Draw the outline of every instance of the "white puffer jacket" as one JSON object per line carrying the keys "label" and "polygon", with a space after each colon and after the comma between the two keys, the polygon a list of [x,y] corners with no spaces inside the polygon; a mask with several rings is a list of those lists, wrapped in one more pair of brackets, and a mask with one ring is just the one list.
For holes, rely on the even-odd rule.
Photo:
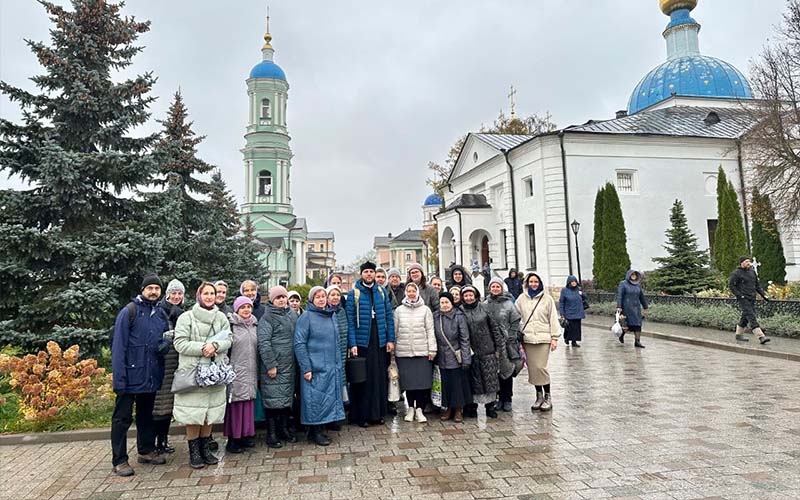
{"label": "white puffer jacket", "polygon": [[420,299],[413,303],[404,299],[402,304],[394,311],[395,341],[395,357],[425,357],[437,354],[437,344],[434,331],[432,311]]}

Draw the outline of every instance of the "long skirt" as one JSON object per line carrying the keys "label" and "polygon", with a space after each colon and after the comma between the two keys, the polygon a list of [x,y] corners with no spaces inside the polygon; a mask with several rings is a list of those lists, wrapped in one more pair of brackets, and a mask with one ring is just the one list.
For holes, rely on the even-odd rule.
{"label": "long skirt", "polygon": [[224,426],[224,436],[235,439],[238,439],[255,435],[254,413],[255,407],[255,400],[247,400],[228,403],[226,407]]}
{"label": "long skirt", "polygon": [[461,368],[453,369],[440,369],[442,384],[442,406],[448,408],[462,408],[472,403],[472,398],[471,387],[467,371]]}
{"label": "long skirt", "polygon": [[524,346],[527,358],[529,384],[540,386],[550,384],[550,375],[547,366],[549,358],[550,348],[550,343],[545,343],[535,344],[525,343]]}
{"label": "long skirt", "polygon": [[351,401],[349,418],[352,423],[376,422],[384,418],[388,411],[388,386],[387,365],[385,349],[380,349],[378,336],[377,324],[373,318],[368,348],[358,346],[358,357],[366,357],[367,378],[366,382],[358,384],[350,384],[350,401]]}
{"label": "long skirt", "polygon": [[581,341],[582,339],[581,319],[570,319],[567,326],[564,331],[564,340],[567,342],[577,341]]}
{"label": "long skirt", "polygon": [[400,387],[401,391],[420,390],[428,390],[432,388],[433,364],[427,357],[395,357],[398,366]]}

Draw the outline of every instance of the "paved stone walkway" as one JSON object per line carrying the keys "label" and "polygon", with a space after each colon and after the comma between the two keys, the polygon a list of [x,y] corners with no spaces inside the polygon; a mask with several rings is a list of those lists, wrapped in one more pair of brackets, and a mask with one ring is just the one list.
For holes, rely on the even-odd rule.
{"label": "paved stone walkway", "polygon": [[109,442],[101,441],[0,447],[0,494],[1,498],[194,499],[298,498],[306,499],[371,498],[456,499],[483,498],[560,499],[623,498],[652,499],[800,499],[800,366],[795,362],[764,358],[646,338],[646,351],[635,350],[630,342],[620,346],[606,330],[587,329],[582,349],[560,347],[551,358],[555,410],[550,414],[531,414],[532,395],[523,373],[516,383],[515,411],[487,423],[484,416],[461,425],[450,423],[407,424],[401,420],[366,430],[347,426],[327,449],[302,443],[273,452],[260,445],[253,453],[225,458],[218,466],[194,472],[188,467],[185,441],[176,438],[177,451],[165,466],[139,466],[130,452],[137,474],[130,478],[111,477]]}

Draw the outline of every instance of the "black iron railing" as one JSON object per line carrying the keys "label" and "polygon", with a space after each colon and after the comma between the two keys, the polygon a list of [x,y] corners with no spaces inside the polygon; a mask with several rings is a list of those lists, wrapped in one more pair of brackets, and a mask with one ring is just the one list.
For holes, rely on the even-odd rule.
{"label": "black iron railing", "polygon": [[[650,304],[680,304],[698,307],[725,306],[734,308],[738,308],[736,299],[730,298],[705,298],[689,296],[676,296],[668,295],[646,294],[646,298]],[[800,300],[775,300],[769,301],[757,300],[756,305],[757,313],[762,316],[772,316],[778,314],[794,315],[800,317]],[[586,291],[587,296],[591,303],[612,302],[616,302],[616,293],[597,291]]]}

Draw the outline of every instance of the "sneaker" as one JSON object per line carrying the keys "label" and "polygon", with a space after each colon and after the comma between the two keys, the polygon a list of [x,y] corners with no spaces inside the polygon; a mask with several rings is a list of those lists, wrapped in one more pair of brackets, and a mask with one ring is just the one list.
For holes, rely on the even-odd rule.
{"label": "sneaker", "polygon": [[508,401],[504,402],[503,402],[500,407],[501,407],[502,411],[507,412],[511,412],[513,408],[512,407],[512,402]]}
{"label": "sneaker", "polygon": [[531,405],[531,410],[534,411],[540,410],[544,401],[544,397],[542,393],[537,393],[537,397],[532,407]]}
{"label": "sneaker", "polygon": [[415,415],[415,411],[413,407],[411,407],[407,409],[404,417],[404,421],[407,422],[413,422]]}
{"label": "sneaker", "polygon": [[118,476],[125,477],[133,476],[135,473],[131,466],[130,466],[128,462],[123,463],[113,467],[113,473]]}
{"label": "sneaker", "polygon": [[543,401],[539,409],[543,412],[551,411],[552,410],[552,406],[551,395],[549,394],[545,394]]}
{"label": "sneaker", "polygon": [[763,336],[759,338],[759,342],[763,345],[771,341],[771,339],[770,338],[766,336]]}
{"label": "sneaker", "polygon": [[416,414],[416,421],[420,423],[424,423],[427,422],[427,418],[424,415],[424,413],[423,408],[417,408],[415,412]]}
{"label": "sneaker", "polygon": [[166,463],[166,459],[155,452],[137,456],[137,461],[142,464],[162,465]]}

